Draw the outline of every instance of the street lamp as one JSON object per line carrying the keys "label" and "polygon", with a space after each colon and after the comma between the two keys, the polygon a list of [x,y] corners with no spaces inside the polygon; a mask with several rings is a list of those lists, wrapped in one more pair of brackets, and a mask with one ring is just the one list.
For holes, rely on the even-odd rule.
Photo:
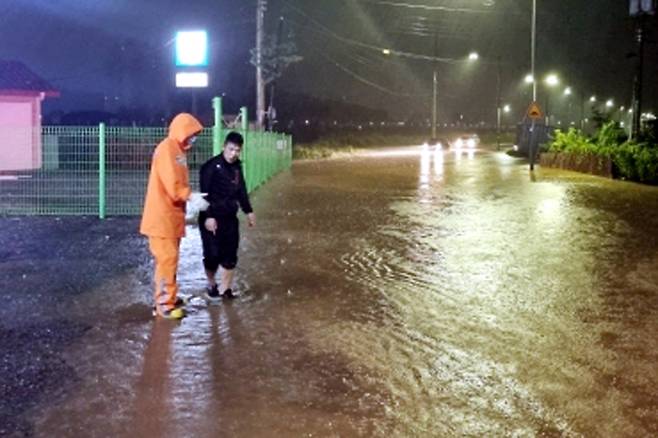
{"label": "street lamp", "polygon": [[[438,110],[437,106],[438,102],[438,72],[437,63],[435,62],[433,74],[433,90],[432,113],[432,139],[436,139],[437,133],[437,126]],[[468,61],[471,62],[475,61],[479,59],[479,55],[475,52],[471,52],[468,56]],[[434,53],[436,57],[437,45],[437,34],[435,34],[435,42]]]}
{"label": "street lamp", "polygon": [[506,113],[509,113],[511,110],[511,106],[508,104],[507,104],[503,107],[503,111]]}
{"label": "street lamp", "polygon": [[524,89],[524,96],[526,92],[529,92],[530,96],[529,97],[530,101],[534,101],[532,96],[534,83],[535,82],[534,78],[532,74],[527,74],[523,79],[523,84],[526,86],[530,86],[529,89],[525,88]]}
{"label": "street lamp", "polygon": [[567,119],[571,120],[572,118],[572,101],[570,97],[572,94],[572,89],[569,85],[564,89],[563,93],[564,97],[568,100],[567,111]]}
{"label": "street lamp", "polygon": [[[558,85],[560,81],[556,74],[549,74],[545,79],[545,84],[549,87],[554,87]],[[546,122],[547,126],[550,126],[550,115],[549,111],[550,95],[550,89],[546,94]]]}
{"label": "street lamp", "polygon": [[612,108],[614,105],[614,101],[612,99],[608,99],[610,100],[607,100],[605,105],[606,105],[607,108]]}
{"label": "street lamp", "polygon": [[556,74],[550,74],[546,77],[545,82],[548,86],[555,86],[559,84],[559,79]]}
{"label": "street lamp", "polygon": [[[537,100],[537,86],[535,78],[536,76],[536,67],[535,63],[536,57],[536,33],[537,15],[536,0],[532,0],[531,31],[531,76],[531,82],[526,82],[532,84],[532,101],[534,105]],[[534,134],[535,126],[535,121],[533,118],[531,127],[529,128],[530,138],[528,150],[529,152],[530,170],[534,171],[534,144],[535,132]]]}

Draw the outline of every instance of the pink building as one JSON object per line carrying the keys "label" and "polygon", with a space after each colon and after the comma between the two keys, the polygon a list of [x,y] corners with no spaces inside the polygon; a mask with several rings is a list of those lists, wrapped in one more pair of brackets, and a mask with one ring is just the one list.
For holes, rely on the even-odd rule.
{"label": "pink building", "polygon": [[41,102],[47,97],[57,97],[60,93],[44,80],[31,71],[21,62],[0,60],[0,171],[12,171],[36,169],[40,168],[42,164],[41,125]]}

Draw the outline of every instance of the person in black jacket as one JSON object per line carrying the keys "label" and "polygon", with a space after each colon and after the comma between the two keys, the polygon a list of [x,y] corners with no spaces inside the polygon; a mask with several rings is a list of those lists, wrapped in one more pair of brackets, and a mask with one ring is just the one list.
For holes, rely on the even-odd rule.
{"label": "person in black jacket", "polygon": [[[208,283],[204,298],[215,303],[223,298],[235,298],[231,287],[234,271],[237,264],[237,254],[239,243],[239,224],[237,213],[239,207],[246,214],[249,227],[254,226],[256,218],[250,203],[239,157],[243,143],[243,138],[238,132],[230,132],[226,137],[222,153],[210,159],[200,169],[200,191],[207,194],[206,199],[209,203],[207,210],[199,214],[199,226],[203,248],[203,261]],[[219,289],[215,277],[220,265],[222,268],[220,288]]]}

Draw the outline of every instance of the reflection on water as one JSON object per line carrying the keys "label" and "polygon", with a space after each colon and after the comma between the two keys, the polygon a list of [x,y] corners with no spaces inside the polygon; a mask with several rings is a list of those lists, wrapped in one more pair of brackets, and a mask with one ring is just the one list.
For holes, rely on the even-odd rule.
{"label": "reflection on water", "polygon": [[[564,172],[538,169],[534,181],[529,180],[527,167],[504,155],[481,151],[456,154],[448,150],[414,148],[376,152],[351,159],[296,163],[292,172],[275,178],[253,196],[260,222],[257,229],[244,231],[237,281],[241,299],[212,308],[193,300],[188,319],[164,329],[147,317],[132,324],[109,324],[70,353],[82,381],[80,391],[40,413],[41,433],[85,431],[88,436],[107,434],[124,437],[143,426],[170,436],[625,436],[655,436],[658,430],[657,360],[658,302],[658,232],[658,190]],[[204,283],[198,236],[192,228],[182,246],[180,279],[183,291],[200,290]]]}
{"label": "reflection on water", "polygon": [[[394,419],[392,428],[400,434],[477,435],[554,435],[631,436],[649,432],[658,424],[658,415],[630,415],[624,406],[634,404],[643,412],[657,413],[657,398],[651,394],[650,381],[656,382],[656,370],[649,371],[650,378],[641,378],[627,369],[629,363],[646,373],[649,358],[655,358],[655,341],[626,340],[645,356],[634,360],[619,355],[628,345],[616,351],[601,343],[600,338],[609,339],[610,320],[619,320],[619,308],[610,313],[609,294],[619,296],[619,287],[632,290],[620,260],[643,260],[655,243],[655,236],[644,242],[630,238],[628,221],[640,198],[656,211],[656,191],[584,176],[572,182],[570,174],[549,171],[540,174],[533,185],[527,179],[527,170],[505,157],[486,155],[465,168],[462,154],[441,155],[441,171],[431,175],[429,167],[436,154],[424,151],[420,156],[417,197],[402,196],[391,186],[389,207],[394,214],[379,218],[378,230],[354,240],[340,261],[348,278],[376,301],[363,312],[377,312],[361,321],[333,324],[334,336],[322,335],[322,340],[374,373],[392,398],[386,414]],[[642,224],[647,218],[654,231],[658,222],[649,213],[633,220],[633,232],[649,237]],[[655,316],[657,287],[654,280],[643,295]],[[640,261],[644,275],[657,266],[653,259]],[[625,330],[638,316],[629,312],[618,330]],[[593,191],[602,202],[599,206],[585,201]],[[642,324],[656,329],[656,321],[642,317]],[[606,384],[612,375],[616,383],[613,395]],[[616,199],[620,210],[607,206],[611,199]],[[642,327],[644,340],[650,334]],[[612,287],[610,276],[618,279]]]}

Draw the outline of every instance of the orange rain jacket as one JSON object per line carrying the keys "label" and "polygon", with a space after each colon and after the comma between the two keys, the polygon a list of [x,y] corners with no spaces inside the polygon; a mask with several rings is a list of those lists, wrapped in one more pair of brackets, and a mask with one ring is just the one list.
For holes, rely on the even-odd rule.
{"label": "orange rain jacket", "polygon": [[190,114],[181,113],[174,118],[169,127],[168,137],[161,142],[156,148],[153,155],[144,208],[140,229],[141,233],[149,237],[180,238],[185,235],[185,210],[186,202],[190,195],[189,176],[187,164],[186,153],[183,149],[185,140],[204,129],[200,122]]}

